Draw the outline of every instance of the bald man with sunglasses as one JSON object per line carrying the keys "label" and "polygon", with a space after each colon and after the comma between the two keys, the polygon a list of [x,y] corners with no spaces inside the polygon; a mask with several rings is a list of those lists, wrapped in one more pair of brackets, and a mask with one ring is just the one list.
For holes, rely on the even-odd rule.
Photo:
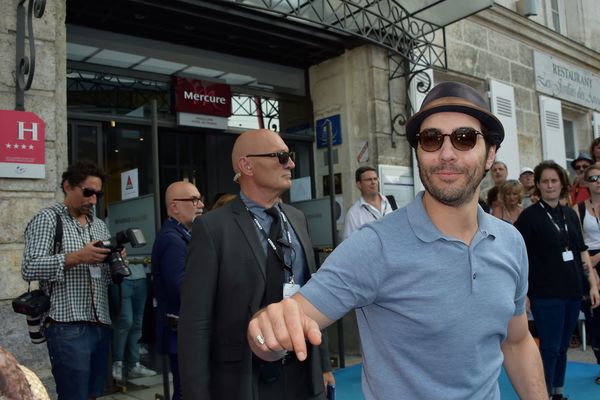
{"label": "bald man with sunglasses", "polygon": [[240,134],[234,145],[232,155],[234,178],[240,185],[239,198],[195,220],[181,292],[181,309],[178,329],[180,377],[184,399],[288,400],[325,399],[325,381],[333,383],[325,342],[322,346],[308,346],[308,360],[299,361],[293,353],[275,362],[267,362],[254,357],[245,339],[246,328],[252,315],[262,307],[291,295],[306,283],[316,268],[305,217],[301,212],[278,200],[292,185],[292,170],[295,166],[293,154],[278,134],[269,130],[259,129]]}
{"label": "bald man with sunglasses", "polygon": [[523,239],[513,227],[485,213],[478,205],[480,183],[493,161],[504,136],[503,126],[490,111],[486,101],[469,86],[454,82],[443,82],[433,88],[425,98],[420,110],[408,120],[406,129],[408,142],[416,151],[420,177],[425,189],[412,203],[387,217],[367,225],[344,241],[327,259],[319,271],[296,295],[262,309],[251,320],[247,333],[247,339],[255,355],[264,360],[276,360],[292,350],[301,361],[306,355],[306,343],[317,345],[321,339],[320,331],[352,309],[356,310],[364,358],[362,386],[365,399],[447,399],[500,400],[498,378],[503,364],[521,400],[547,400],[542,364],[538,350],[529,332],[525,310],[528,277],[527,258]]}

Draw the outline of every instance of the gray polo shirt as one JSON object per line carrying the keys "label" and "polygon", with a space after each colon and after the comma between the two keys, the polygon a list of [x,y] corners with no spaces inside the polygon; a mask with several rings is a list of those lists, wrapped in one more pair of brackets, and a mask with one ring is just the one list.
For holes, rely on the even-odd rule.
{"label": "gray polo shirt", "polygon": [[324,314],[336,321],[352,308],[356,309],[363,353],[363,391],[366,399],[499,399],[498,378],[503,360],[500,346],[506,336],[508,323],[512,317],[523,313],[527,286],[527,258],[523,239],[514,227],[487,214],[478,207],[478,229],[470,245],[442,234],[432,223],[423,206],[421,192],[413,202],[378,221],[364,226],[345,241],[329,256],[321,269],[302,289],[301,293]]}

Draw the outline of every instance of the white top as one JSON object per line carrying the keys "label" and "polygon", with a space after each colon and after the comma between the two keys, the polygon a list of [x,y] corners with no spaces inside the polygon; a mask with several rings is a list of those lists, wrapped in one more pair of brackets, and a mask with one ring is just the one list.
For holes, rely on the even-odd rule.
{"label": "white top", "polygon": [[583,221],[583,235],[585,244],[589,247],[590,250],[596,250],[600,249],[600,227],[598,219],[587,210],[586,211]]}
{"label": "white top", "polygon": [[346,239],[355,231],[359,229],[363,225],[375,221],[392,212],[392,208],[385,196],[379,195],[381,199],[381,210],[379,210],[370,204],[366,202],[362,196],[351,206],[346,215],[344,225],[344,239]]}

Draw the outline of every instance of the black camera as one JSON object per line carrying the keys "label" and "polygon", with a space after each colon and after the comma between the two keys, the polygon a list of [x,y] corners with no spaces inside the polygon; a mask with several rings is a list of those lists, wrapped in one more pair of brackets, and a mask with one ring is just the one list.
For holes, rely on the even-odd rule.
{"label": "black camera", "polygon": [[50,307],[50,299],[42,290],[38,289],[32,291],[28,291],[12,301],[12,305],[14,312],[30,316],[39,316],[46,312]]}
{"label": "black camera", "polygon": [[132,247],[136,248],[145,245],[146,243],[143,233],[139,228],[131,228],[126,230],[120,231],[116,234],[114,241],[112,240],[98,241],[93,245],[97,247],[110,249],[110,253],[105,258],[104,262],[109,264],[112,279],[114,283],[120,284],[124,277],[131,275],[131,272],[127,264],[122,258],[121,253],[125,244],[130,243]]}

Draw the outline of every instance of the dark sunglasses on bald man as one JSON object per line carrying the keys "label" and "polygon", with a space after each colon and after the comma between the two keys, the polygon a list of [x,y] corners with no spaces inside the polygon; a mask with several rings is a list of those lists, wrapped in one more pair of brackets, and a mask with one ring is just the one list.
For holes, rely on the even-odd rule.
{"label": "dark sunglasses on bald man", "polygon": [[468,151],[475,147],[478,135],[484,135],[479,131],[470,127],[458,127],[449,134],[445,134],[436,128],[432,128],[426,129],[417,134],[417,139],[419,144],[424,151],[431,152],[439,150],[443,144],[445,136],[449,136],[452,144],[455,149],[461,151]]}
{"label": "dark sunglasses on bald man", "polygon": [[295,153],[293,152],[287,152],[282,151],[278,152],[269,153],[261,154],[250,154],[245,156],[248,157],[277,157],[280,164],[285,165],[289,162],[290,158],[293,162],[295,159]]}
{"label": "dark sunglasses on bald man", "polygon": [[593,183],[598,181],[599,179],[600,181],[600,175],[590,175],[592,176],[588,176],[585,180],[588,182]]}
{"label": "dark sunglasses on bald man", "polygon": [[95,195],[98,199],[102,197],[103,195],[103,191],[96,191],[92,189],[85,187],[79,187],[83,190],[82,191],[83,196],[87,198]]}

